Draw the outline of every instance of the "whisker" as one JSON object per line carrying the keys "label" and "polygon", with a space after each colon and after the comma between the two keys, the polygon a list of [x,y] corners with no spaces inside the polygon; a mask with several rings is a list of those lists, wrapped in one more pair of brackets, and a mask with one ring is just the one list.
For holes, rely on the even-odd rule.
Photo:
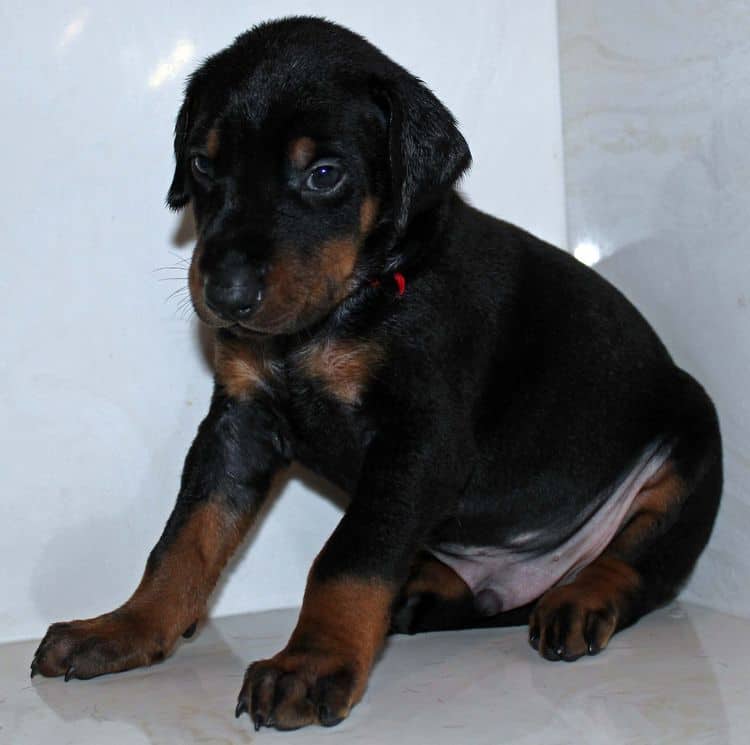
{"label": "whisker", "polygon": [[188,287],[179,287],[168,295],[165,299],[165,303],[170,301],[173,297],[179,296],[180,293],[184,292],[188,292]]}
{"label": "whisker", "polygon": [[192,304],[188,304],[183,310],[182,316],[182,320],[187,320],[193,315],[194,311]]}
{"label": "whisker", "polygon": [[171,265],[158,267],[152,270],[152,273],[167,271],[183,271],[188,268],[188,265]]}
{"label": "whisker", "polygon": [[182,320],[187,320],[194,311],[190,298],[184,298],[180,303],[175,309],[174,316]]}
{"label": "whisker", "polygon": [[183,297],[185,298],[181,298],[177,306],[177,309],[180,310],[188,306],[188,305],[192,305],[192,299],[189,297]]}

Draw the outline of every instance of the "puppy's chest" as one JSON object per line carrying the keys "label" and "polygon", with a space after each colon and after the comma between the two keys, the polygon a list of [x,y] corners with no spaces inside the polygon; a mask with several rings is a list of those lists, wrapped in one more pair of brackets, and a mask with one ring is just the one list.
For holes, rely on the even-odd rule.
{"label": "puppy's chest", "polygon": [[349,338],[328,338],[298,347],[285,357],[286,384],[291,397],[311,395],[324,398],[351,411],[360,408],[365,394],[376,379],[383,360],[382,348],[374,342]]}
{"label": "puppy's chest", "polygon": [[217,380],[230,396],[247,401],[267,399],[284,415],[286,428],[293,440],[295,456],[317,470],[337,470],[331,460],[353,462],[366,441],[369,421],[364,408],[365,396],[377,380],[384,361],[384,352],[381,346],[371,340],[326,337],[312,340],[288,350],[241,340],[222,341],[217,345],[215,365]]}

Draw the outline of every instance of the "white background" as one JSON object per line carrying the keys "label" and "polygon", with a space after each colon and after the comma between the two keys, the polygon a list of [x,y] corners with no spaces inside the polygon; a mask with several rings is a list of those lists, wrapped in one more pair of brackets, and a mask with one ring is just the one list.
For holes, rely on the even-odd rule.
{"label": "white background", "polygon": [[[41,3],[7,0],[0,11],[0,85],[3,148],[0,342],[0,640],[40,636],[49,622],[107,612],[129,595],[174,503],[182,460],[211,395],[211,379],[194,322],[181,317],[177,299],[166,299],[179,285],[183,270],[154,271],[189,258],[190,248],[180,236],[180,220],[163,207],[172,169],[171,135],[185,77],[203,58],[258,21],[291,13],[319,13],[359,31],[428,83],[455,113],[477,162],[463,186],[473,203],[559,244],[565,239],[556,17],[554,2],[403,2],[355,3],[350,0],[303,2],[196,1],[157,3],[145,0]],[[287,485],[218,594],[214,614],[292,605],[300,600],[307,568],[339,517],[332,503],[293,481]]]}
{"label": "white background", "polygon": [[649,0],[580,0],[559,3],[568,234],[571,248],[586,240],[598,244],[603,257],[596,268],[632,298],[661,336],[678,364],[698,378],[717,403],[724,444],[725,481],[723,499],[713,538],[686,591],[686,598],[750,618],[750,457],[750,147],[750,2],[733,0],[653,2]]}

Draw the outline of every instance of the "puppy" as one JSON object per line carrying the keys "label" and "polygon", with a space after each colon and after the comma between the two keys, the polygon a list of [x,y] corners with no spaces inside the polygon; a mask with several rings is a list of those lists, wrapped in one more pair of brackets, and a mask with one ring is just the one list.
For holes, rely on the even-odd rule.
{"label": "puppy", "polygon": [[205,62],[191,77],[175,130],[176,167],[167,202],[175,210],[191,203],[199,234],[188,279],[195,311],[216,335],[215,388],[209,411],[187,456],[177,503],[133,596],[119,608],[98,618],[51,625],[32,662],[32,674],[86,678],[158,662],[201,620],[221,570],[253,522],[273,476],[294,458],[349,492],[351,504],[310,570],[299,621],[285,649],[249,666],[239,696],[236,715],[248,712],[255,726],[286,728],[341,722],[365,691],[368,675],[388,633],[528,623],[530,645],[548,660],[571,660],[603,650],[613,634],[676,595],[709,538],[719,503],[722,480],[720,436],[714,406],[698,383],[676,366],[648,323],[614,287],[565,253],[464,203],[453,187],[470,162],[470,152],[451,115],[424,85],[362,38],[322,19],[295,17],[260,25]]}

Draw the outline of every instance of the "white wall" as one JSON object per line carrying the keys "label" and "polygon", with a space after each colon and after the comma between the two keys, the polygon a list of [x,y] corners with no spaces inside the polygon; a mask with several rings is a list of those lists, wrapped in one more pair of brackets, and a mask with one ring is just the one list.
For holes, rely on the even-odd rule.
{"label": "white wall", "polygon": [[746,0],[677,0],[667,3],[644,0],[581,0],[559,3],[568,236],[571,248],[589,240],[601,248],[602,259],[596,268],[627,293],[657,329],[678,362],[701,381],[717,403],[724,442],[725,482],[724,497],[714,536],[685,594],[686,598],[750,617],[750,492],[750,397],[747,374],[750,369],[750,255],[748,251],[750,190],[750,45],[750,3]]}
{"label": "white wall", "polygon": [[[189,250],[176,236],[180,221],[162,206],[172,170],[171,133],[185,75],[203,58],[259,20],[295,12],[322,14],[360,31],[427,82],[457,115],[477,162],[464,188],[476,205],[510,219],[556,243],[565,239],[555,9],[553,2],[405,2],[355,3],[349,0],[157,3],[144,0],[40,3],[6,0],[0,13],[0,92],[2,103],[3,176],[0,187],[3,216],[0,333],[0,505],[0,640],[39,636],[49,622],[104,612],[125,599],[139,578],[148,551],[158,537],[175,498],[182,459],[207,405],[212,383],[193,321],[186,319],[169,292],[181,286]],[[339,516],[332,504],[293,482],[285,489],[219,595],[215,614],[295,604],[300,600],[306,570]]]}

